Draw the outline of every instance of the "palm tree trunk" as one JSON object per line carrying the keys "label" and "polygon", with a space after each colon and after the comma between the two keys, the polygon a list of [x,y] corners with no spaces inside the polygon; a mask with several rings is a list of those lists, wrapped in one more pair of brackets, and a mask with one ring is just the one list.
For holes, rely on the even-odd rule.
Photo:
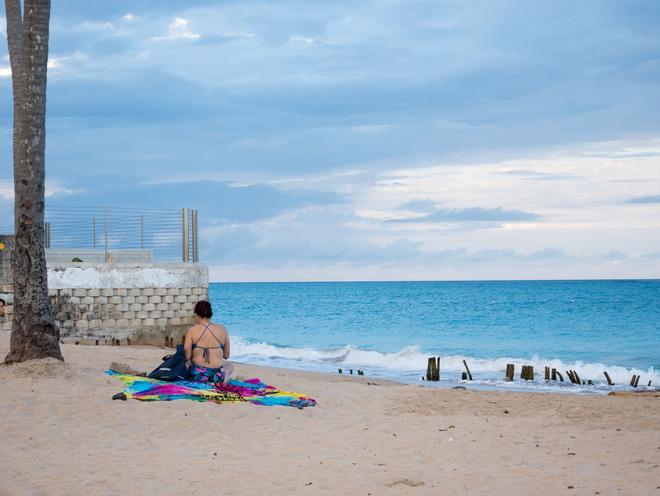
{"label": "palm tree trunk", "polygon": [[12,261],[14,292],[14,310],[9,354],[5,360],[7,363],[37,358],[54,357],[63,360],[59,346],[59,332],[52,315],[47,286],[47,273],[44,245],[45,159],[45,122],[50,0],[26,0],[23,20],[21,14],[20,0],[6,0],[7,34],[12,72],[14,104],[14,125],[13,146],[15,203],[14,207],[15,237]]}

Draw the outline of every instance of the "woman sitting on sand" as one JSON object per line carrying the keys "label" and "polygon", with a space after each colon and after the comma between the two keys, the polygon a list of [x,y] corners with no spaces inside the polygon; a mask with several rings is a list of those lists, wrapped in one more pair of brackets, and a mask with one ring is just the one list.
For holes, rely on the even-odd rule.
{"label": "woman sitting on sand", "polygon": [[227,361],[230,355],[230,342],[226,328],[221,325],[211,323],[210,319],[213,315],[211,305],[208,301],[201,300],[195,305],[194,309],[196,324],[187,331],[184,344],[186,363],[193,381],[221,385],[227,384],[233,370],[233,365]]}

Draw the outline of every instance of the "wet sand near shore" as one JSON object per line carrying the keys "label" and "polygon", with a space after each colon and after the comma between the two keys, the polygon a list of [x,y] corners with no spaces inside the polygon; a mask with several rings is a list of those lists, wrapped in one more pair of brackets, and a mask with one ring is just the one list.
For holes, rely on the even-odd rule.
{"label": "wet sand near shore", "polygon": [[[349,494],[354,495],[412,494],[537,495],[660,495],[660,397],[583,396],[547,393],[521,393],[440,389],[398,384],[367,377],[330,375],[236,364],[237,375],[259,378],[282,389],[305,393],[318,400],[315,408],[264,407],[246,403],[224,403],[111,401],[112,395],[121,390],[121,382],[103,373],[112,361],[123,362],[138,370],[152,369],[169,350],[155,347],[118,347],[62,345],[66,363],[49,360],[0,367],[2,394],[0,398],[0,495],[154,494],[225,495]],[[0,356],[5,357],[9,346],[9,333],[0,333]]]}

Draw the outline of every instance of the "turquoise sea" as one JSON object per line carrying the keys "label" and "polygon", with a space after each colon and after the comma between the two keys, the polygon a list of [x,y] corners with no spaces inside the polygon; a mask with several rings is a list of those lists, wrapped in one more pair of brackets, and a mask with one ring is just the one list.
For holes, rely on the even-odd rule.
{"label": "turquoise sea", "polygon": [[[256,283],[212,283],[209,290],[215,313],[214,320],[226,324],[232,339],[232,359],[255,364],[337,373],[337,368],[365,370],[365,375],[434,386],[455,386],[461,383],[462,359],[466,360],[475,379],[473,386],[488,388],[559,390],[569,392],[604,392],[611,389],[605,385],[604,370],[608,371],[618,388],[627,388],[632,374],[641,375],[639,385],[660,385],[660,281],[656,280],[610,281],[426,282]],[[517,377],[522,364],[534,365],[536,377],[534,381],[503,382],[506,363],[515,363]],[[439,384],[422,382],[428,356],[441,356],[441,380]],[[565,376],[565,383],[546,383],[542,374],[545,365],[559,369]],[[582,379],[594,381],[595,386],[571,386],[565,375],[567,369],[576,370]]]}

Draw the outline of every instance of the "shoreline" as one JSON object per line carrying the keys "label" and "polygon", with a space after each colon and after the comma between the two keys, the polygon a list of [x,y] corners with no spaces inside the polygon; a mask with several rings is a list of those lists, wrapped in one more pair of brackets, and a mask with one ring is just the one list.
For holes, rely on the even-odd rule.
{"label": "shoreline", "polygon": [[[460,370],[453,368],[441,369],[440,381],[428,381],[424,379],[426,370],[421,368],[416,373],[406,370],[400,371],[369,365],[334,363],[331,368],[326,364],[317,360],[298,360],[276,357],[277,365],[265,365],[263,357],[255,362],[236,362],[249,365],[319,373],[333,376],[359,377],[356,370],[364,370],[366,377],[410,385],[444,389],[458,387],[463,387],[478,390],[510,392],[551,392],[559,394],[590,395],[606,395],[613,392],[657,391],[656,372],[652,366],[646,369],[596,363],[572,362],[563,362],[557,358],[545,360],[534,358],[527,360],[516,358],[479,358],[451,355],[441,357],[444,364],[449,360],[456,362],[466,358],[475,378],[470,380],[460,378],[465,369]],[[505,369],[497,373],[500,378],[492,377],[493,372],[474,371],[473,366],[485,361],[514,363],[516,372],[513,381],[505,380]],[[565,371],[576,369],[582,375],[585,368],[591,368],[590,374],[584,377],[586,384],[573,384]],[[521,367],[525,363],[534,365],[536,378],[528,381],[519,379]],[[547,380],[543,378],[545,366],[556,369],[563,375],[563,379]],[[601,371],[600,378],[593,378],[593,368],[608,372],[616,383],[608,385]],[[633,373],[645,379],[635,387],[628,385]],[[356,372],[353,376],[348,371],[352,369]],[[342,374],[338,374],[338,369],[344,370]],[[393,353],[375,352],[384,355]],[[299,349],[289,348],[298,352]],[[646,385],[647,380],[652,385]]]}
{"label": "shoreline", "polygon": [[[638,393],[659,391],[658,386],[648,386],[643,384],[633,387],[623,383],[609,386],[602,382],[591,385],[581,385],[571,384],[568,380],[549,383],[545,382],[533,381],[522,383],[517,379],[512,382],[478,378],[471,381],[441,378],[440,382],[404,378],[399,379],[384,375],[367,375],[349,374],[342,366],[343,373],[303,368],[267,365],[238,361],[231,359],[232,363],[257,370],[261,369],[278,371],[286,373],[318,374],[327,378],[334,377],[359,380],[366,379],[399,385],[418,386],[433,389],[463,389],[477,391],[492,391],[506,393],[528,393],[532,394],[547,393],[563,395],[594,396],[604,396],[614,392],[619,393]],[[174,352],[174,348],[148,345],[132,345],[124,347],[131,348],[142,347],[160,349],[166,355]],[[91,342],[80,342],[76,344],[70,340],[62,344],[94,348],[110,345],[95,345]],[[459,375],[459,371],[443,372],[444,377],[448,374]],[[145,372],[150,372],[157,364]]]}
{"label": "shoreline", "polygon": [[[533,494],[656,494],[660,485],[657,475],[660,462],[659,399],[553,393],[463,390],[410,385],[373,377],[329,374],[236,363],[238,376],[256,376],[281,389],[305,393],[317,400],[317,406],[303,410],[238,403],[213,404],[181,400],[169,402],[112,401],[111,396],[122,389],[119,381],[102,373],[112,361],[123,362],[138,370],[154,368],[169,349],[145,346],[61,346],[66,363],[48,359],[0,367],[5,394],[0,397],[0,417],[5,421],[0,448],[0,494],[151,494],[155,491],[204,495],[212,488],[223,494],[486,494],[490,495]],[[8,333],[0,336],[0,355],[8,352]]]}

